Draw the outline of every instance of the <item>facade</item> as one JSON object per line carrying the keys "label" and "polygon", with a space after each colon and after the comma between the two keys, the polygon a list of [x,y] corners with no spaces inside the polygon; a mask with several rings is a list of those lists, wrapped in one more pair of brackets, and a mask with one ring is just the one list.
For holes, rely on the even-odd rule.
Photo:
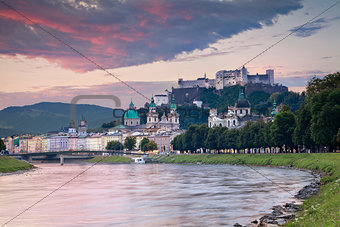
{"label": "facade", "polygon": [[101,139],[102,147],[103,150],[106,150],[106,147],[109,142],[114,141],[118,141],[122,143],[123,143],[123,140],[122,133],[118,132],[109,133],[111,132],[107,133],[109,134],[102,135]]}
{"label": "facade", "polygon": [[198,78],[195,80],[186,80],[184,81],[181,77],[178,81],[178,84],[180,88],[190,88],[199,87],[204,88],[215,87],[215,81],[214,79],[210,79],[206,77],[206,73],[203,78]]}
{"label": "facade", "polygon": [[149,128],[155,128],[157,125],[159,121],[158,114],[156,110],[156,105],[154,101],[154,99],[152,96],[151,102],[149,106],[149,111],[147,115],[147,122],[146,127]]}
{"label": "facade", "polygon": [[102,139],[100,134],[96,134],[94,135],[90,135],[86,137],[86,150],[89,151],[99,151],[103,150],[102,145]]}
{"label": "facade", "polygon": [[210,110],[210,114],[208,120],[208,125],[210,128],[219,127],[226,127],[231,129],[234,128],[239,128],[245,125],[246,122],[251,120],[254,118],[251,114],[251,110],[249,101],[246,99],[244,93],[240,93],[240,94],[238,99],[234,106],[229,106],[228,108],[228,112],[226,113],[218,114],[217,109],[212,109]]}
{"label": "facade", "polygon": [[147,116],[147,123],[146,127],[149,128],[158,128],[163,131],[167,131],[178,130],[179,128],[179,115],[177,112],[177,107],[174,99],[172,99],[172,103],[170,107],[170,113],[167,114],[167,117],[164,112],[162,117],[160,121],[159,122],[158,114],[156,110],[156,106],[154,102],[154,101],[153,97],[149,107],[149,112]]}
{"label": "facade", "polygon": [[87,136],[87,123],[84,117],[83,116],[79,126],[78,127],[78,132],[79,136]]}

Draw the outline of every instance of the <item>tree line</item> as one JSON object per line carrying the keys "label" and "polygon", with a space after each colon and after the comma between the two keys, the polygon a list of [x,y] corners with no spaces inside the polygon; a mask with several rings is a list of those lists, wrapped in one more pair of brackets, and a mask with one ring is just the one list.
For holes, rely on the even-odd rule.
{"label": "tree line", "polygon": [[[132,150],[136,148],[137,141],[135,136],[129,136],[125,138],[124,144],[118,141],[109,141],[106,147],[107,150],[112,150],[116,151],[125,149],[128,150]],[[140,149],[143,151],[147,151],[158,150],[156,141],[150,140],[146,137],[145,137],[141,140],[139,149]]]}
{"label": "tree line", "polygon": [[309,81],[306,91],[306,98],[297,111],[293,113],[289,105],[285,105],[279,113],[275,115],[274,120],[266,122],[263,119],[255,122],[247,122],[244,127],[237,129],[230,129],[223,127],[209,128],[206,124],[198,125],[191,125],[186,132],[175,137],[171,143],[175,150],[195,152],[199,151],[204,152],[212,150],[221,151],[228,149],[232,149],[238,152],[243,151],[259,152],[259,149],[267,148],[267,151],[274,152],[274,147],[280,152],[302,152],[308,149],[314,152],[328,151],[331,152],[339,149],[340,141],[340,73],[338,72],[333,74],[328,75],[322,79],[318,78],[314,78]]}

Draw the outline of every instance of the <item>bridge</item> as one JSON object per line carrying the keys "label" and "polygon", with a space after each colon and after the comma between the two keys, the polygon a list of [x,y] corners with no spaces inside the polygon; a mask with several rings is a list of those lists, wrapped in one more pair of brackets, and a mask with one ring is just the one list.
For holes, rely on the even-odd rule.
{"label": "bridge", "polygon": [[33,157],[35,157],[35,160],[44,161],[51,161],[55,160],[59,161],[61,165],[63,165],[65,159],[72,160],[83,160],[90,159],[96,156],[96,155],[107,154],[107,153],[115,155],[144,155],[145,153],[146,152],[130,151],[122,151],[124,150],[117,151],[109,150],[107,151],[66,151],[44,152],[29,152],[21,153],[9,154],[8,156],[18,157],[22,157],[25,161],[31,162],[33,161]]}

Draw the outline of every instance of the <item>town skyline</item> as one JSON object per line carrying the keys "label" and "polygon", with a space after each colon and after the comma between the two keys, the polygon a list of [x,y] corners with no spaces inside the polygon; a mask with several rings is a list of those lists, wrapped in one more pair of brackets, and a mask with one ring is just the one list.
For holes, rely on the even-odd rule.
{"label": "town skyline", "polygon": [[[289,1],[272,3],[248,2],[212,2],[203,9],[203,3],[193,6],[191,10],[184,10],[189,1],[173,4],[156,1],[149,1],[144,4],[150,5],[150,10],[132,1],[126,1],[118,6],[113,3],[104,9],[101,0],[94,5],[83,2],[67,1],[53,5],[49,3],[25,5],[19,1],[11,3],[19,10],[80,50],[123,80],[135,87],[148,97],[161,92],[177,83],[178,78],[195,79],[205,74],[212,79],[219,70],[232,70],[241,66],[248,60],[295,28],[312,18],[333,3],[332,1]],[[2,29],[0,59],[3,86],[0,91],[1,109],[6,107],[27,105],[43,101],[56,102],[68,102],[75,96],[81,94],[113,94],[123,100],[123,106],[127,106],[132,97],[138,107],[147,100],[120,84],[116,79],[88,65],[86,61],[69,50],[9,9],[1,4],[0,13],[0,23],[5,24]],[[308,80],[315,76],[321,77],[339,70],[336,64],[340,60],[338,40],[340,36],[336,31],[340,28],[340,18],[336,13],[336,6],[310,24],[246,66],[253,73],[261,73],[270,68],[275,69],[276,81],[295,91],[302,91]],[[109,10],[120,9],[127,13],[133,13],[133,6],[140,17],[136,17],[137,27],[126,21],[107,15],[100,22],[83,11],[87,10],[95,14],[99,11],[107,13]],[[217,11],[217,18],[212,17],[215,7],[221,7],[227,11],[236,7],[234,13],[229,12],[229,16]],[[256,13],[248,17],[246,12],[252,12],[250,7],[255,7],[258,13],[261,7],[269,12],[266,17]],[[69,17],[73,22],[68,24],[63,20],[55,20],[68,12],[72,12]],[[114,37],[110,25],[115,24],[121,38]],[[166,36],[173,37],[166,46],[162,40]],[[86,29],[81,25],[85,19],[90,25],[90,29]],[[206,26],[198,30],[196,24],[206,22]],[[42,42],[26,42],[26,39],[38,39]],[[125,48],[126,52],[118,52],[119,45]],[[143,61],[138,58],[137,54],[144,54]],[[179,27],[187,31],[179,35]],[[41,8],[52,14],[41,13]],[[114,60],[119,56],[123,56],[121,61]],[[104,107],[110,104],[97,103]],[[97,24],[102,31],[95,30]],[[116,12],[123,18],[124,14]],[[147,52],[144,46],[149,46]],[[156,32],[145,33],[151,30]]]}

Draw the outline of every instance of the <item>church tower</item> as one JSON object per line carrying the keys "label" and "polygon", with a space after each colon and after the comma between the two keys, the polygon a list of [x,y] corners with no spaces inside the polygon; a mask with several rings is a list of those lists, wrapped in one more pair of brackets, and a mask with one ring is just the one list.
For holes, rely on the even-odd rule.
{"label": "church tower", "polygon": [[147,115],[147,128],[149,128],[157,126],[157,125],[159,121],[158,114],[156,110],[156,105],[154,101],[154,99],[152,96],[151,102],[149,106],[149,113]]}
{"label": "church tower", "polygon": [[80,121],[80,125],[78,126],[78,130],[79,136],[87,136],[87,123],[84,117],[82,115],[82,120]]}
{"label": "church tower", "polygon": [[175,103],[175,99],[173,97],[172,102],[172,103],[170,107],[170,113],[168,115],[168,121],[171,125],[171,128],[174,129],[179,129],[179,114],[177,112],[177,107]]}
{"label": "church tower", "polygon": [[247,84],[248,82],[248,73],[247,69],[243,66],[241,70],[241,85],[243,86]]}

